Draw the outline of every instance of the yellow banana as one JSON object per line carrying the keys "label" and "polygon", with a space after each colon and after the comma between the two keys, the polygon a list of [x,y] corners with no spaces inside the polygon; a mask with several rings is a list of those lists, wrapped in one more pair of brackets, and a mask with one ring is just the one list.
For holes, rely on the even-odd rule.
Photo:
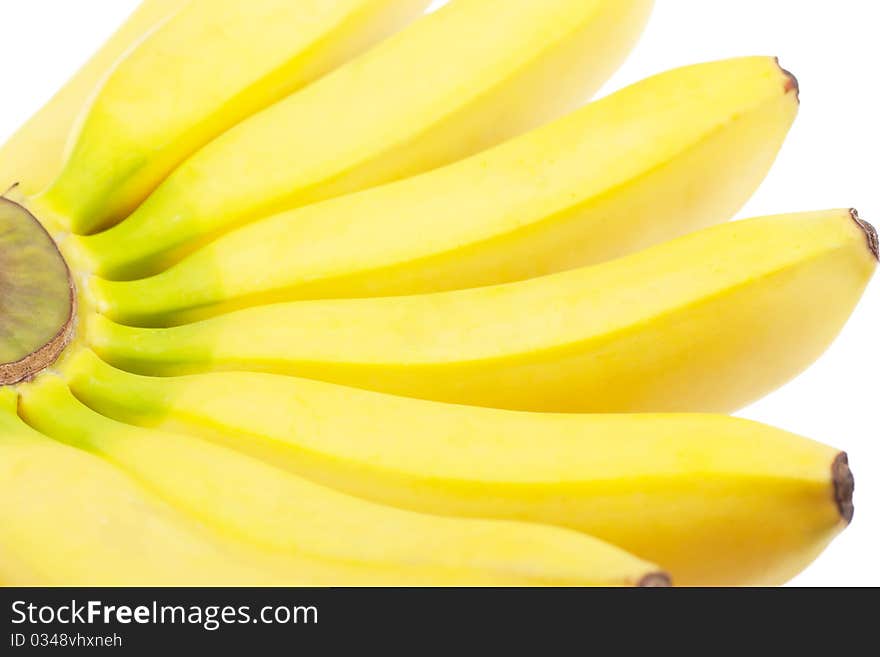
{"label": "yellow banana", "polygon": [[249,116],[313,81],[421,14],[430,0],[297,0],[191,0],[115,66],[86,112],[60,176],[31,204],[39,216],[56,220],[61,227],[78,233],[91,232],[126,217],[183,160],[213,138]]}
{"label": "yellow banana", "polygon": [[854,484],[845,453],[764,425],[719,415],[658,414],[663,411],[730,411],[760,397],[801,371],[833,341],[877,267],[878,233],[851,209],[767,217],[717,227],[625,255],[732,215],[765,176],[797,112],[797,81],[771,58],[745,58],[689,67],[657,76],[544,126],[586,100],[622,61],[644,26],[652,0],[458,0],[384,41],[423,12],[430,0],[148,0],[79,74],[0,151],[0,182],[22,182],[14,198],[0,199],[0,400],[0,583],[16,585],[668,585],[667,569],[683,584],[778,584],[804,568],[852,518]]}
{"label": "yellow banana", "polygon": [[0,193],[16,184],[24,195],[32,195],[44,190],[61,171],[66,154],[68,140],[77,120],[100,85],[119,59],[149,33],[157,25],[190,0],[144,0],[122,26],[107,42],[46,105],[16,132],[0,149]]}
{"label": "yellow banana", "polygon": [[164,329],[126,328],[98,315],[88,317],[83,337],[107,362],[140,374],[176,374],[220,370],[249,370],[289,374],[426,399],[523,410],[623,412],[640,411],[732,411],[775,389],[809,365],[833,340],[858,301],[877,265],[877,233],[850,209],[750,219],[707,229],[611,262],[506,285],[406,297],[292,302],[246,309],[188,325]]}
{"label": "yellow banana", "polygon": [[679,585],[765,585],[782,583],[805,568],[852,517],[852,479],[844,456],[836,450],[754,422],[718,415],[592,415],[524,413],[413,400],[308,380],[254,373],[223,373],[174,378],[145,378],[114,370],[89,352],[80,352],[64,369],[73,393],[97,411],[127,422],[194,434],[237,449],[324,484],[386,504],[435,514],[525,520],[573,528],[596,536],[665,566]]}
{"label": "yellow banana", "polygon": [[560,121],[461,162],[413,178],[272,217],[230,233],[153,278],[119,282],[95,279],[91,289],[101,312],[124,324],[168,325],[247,306],[287,300],[402,295],[481,286],[534,277],[615,257],[732,217],[765,176],[797,113],[796,82],[773,58],[754,57],[691,66],[659,75],[593,104]]}
{"label": "yellow banana", "polygon": [[[601,542],[569,530],[522,523],[432,517],[378,506],[319,486],[235,452],[198,439],[128,426],[97,415],[77,401],[58,377],[43,377],[39,382],[22,388],[20,406],[23,418],[48,435],[94,453],[130,472],[132,477],[187,517],[212,529],[232,545],[249,545],[252,564],[277,570],[279,578],[295,576],[309,582],[341,585],[374,584],[485,585],[668,584],[668,577],[649,564]],[[175,551],[162,556],[174,562]]]}
{"label": "yellow banana", "polygon": [[419,173],[468,156],[565,113],[595,91],[619,65],[641,31],[652,5],[651,0],[455,0],[315,84],[241,123],[198,152],[171,175],[129,219],[109,230],[78,241],[91,256],[89,267],[109,278],[130,278],[152,273],[219,233],[270,214]]}
{"label": "yellow banana", "polygon": [[238,554],[161,503],[153,499],[118,470],[89,455],[51,441],[26,426],[15,416],[16,396],[10,389],[0,389],[0,496],[0,580],[6,585],[231,585],[271,583],[271,578],[256,565],[248,565]]}

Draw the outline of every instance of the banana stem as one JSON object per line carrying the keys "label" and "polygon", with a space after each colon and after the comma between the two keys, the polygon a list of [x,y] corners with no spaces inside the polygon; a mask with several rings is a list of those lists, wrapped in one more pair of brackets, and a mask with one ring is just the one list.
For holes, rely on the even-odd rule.
{"label": "banana stem", "polygon": [[55,362],[73,338],[76,315],[76,290],[70,270],[50,234],[31,212],[21,205],[4,196],[0,197],[0,303],[0,386],[12,385],[32,378]]}

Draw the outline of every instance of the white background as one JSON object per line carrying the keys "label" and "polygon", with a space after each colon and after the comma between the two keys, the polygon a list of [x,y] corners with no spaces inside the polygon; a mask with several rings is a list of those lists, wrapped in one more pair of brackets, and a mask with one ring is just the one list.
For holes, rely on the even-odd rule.
{"label": "white background", "polygon": [[[880,169],[878,165],[880,101],[877,80],[880,49],[876,32],[880,10],[869,0],[838,0],[834,3],[800,0],[657,0],[654,17],[641,44],[602,94],[664,69],[695,62],[740,55],[773,54],[798,76],[802,87],[802,112],[775,169],[741,216],[856,206],[867,220],[880,224]],[[821,360],[796,381],[742,413],[747,417],[768,422],[847,450],[856,476],[856,511],[854,523],[794,585],[880,585],[880,423],[876,414],[880,403],[880,282],[875,281],[841,337]],[[1,0],[3,33],[0,43],[3,78],[0,99],[0,142],[48,99],[137,4],[136,0]]]}

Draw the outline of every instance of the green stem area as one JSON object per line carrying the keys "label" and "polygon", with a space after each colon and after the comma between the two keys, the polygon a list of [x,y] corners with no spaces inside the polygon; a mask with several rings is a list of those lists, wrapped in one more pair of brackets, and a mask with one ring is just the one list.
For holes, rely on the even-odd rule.
{"label": "green stem area", "polygon": [[0,196],[0,386],[12,385],[32,378],[55,362],[73,338],[75,326],[77,301],[75,285],[67,264],[48,231],[26,208],[7,198]]}

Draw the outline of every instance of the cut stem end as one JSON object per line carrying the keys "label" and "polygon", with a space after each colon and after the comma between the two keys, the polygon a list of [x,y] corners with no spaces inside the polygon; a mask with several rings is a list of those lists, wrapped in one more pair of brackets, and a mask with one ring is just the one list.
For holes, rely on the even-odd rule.
{"label": "cut stem end", "polygon": [[30,379],[53,364],[73,339],[76,314],[76,290],[70,270],[51,236],[33,214],[21,205],[0,195],[0,386],[13,385]]}

